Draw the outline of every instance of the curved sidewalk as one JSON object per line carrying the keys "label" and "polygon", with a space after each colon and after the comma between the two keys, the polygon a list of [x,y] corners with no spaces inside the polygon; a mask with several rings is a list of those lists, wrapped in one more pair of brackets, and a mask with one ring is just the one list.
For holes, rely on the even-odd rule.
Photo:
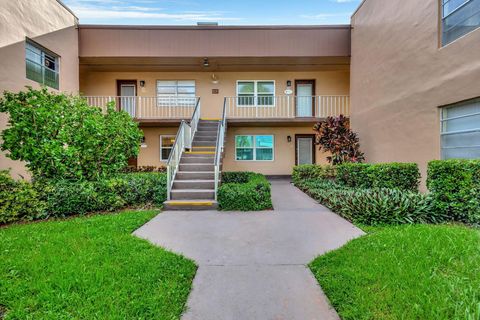
{"label": "curved sidewalk", "polygon": [[283,319],[288,320],[338,319],[336,312],[330,307],[326,298],[306,265],[319,255],[342,246],[348,241],[363,234],[361,230],[317,203],[285,180],[272,180],[273,211],[255,212],[247,213],[241,212],[192,211],[162,213],[133,233],[155,244],[195,260],[199,267],[188,302],[187,310],[182,319],[217,320]]}

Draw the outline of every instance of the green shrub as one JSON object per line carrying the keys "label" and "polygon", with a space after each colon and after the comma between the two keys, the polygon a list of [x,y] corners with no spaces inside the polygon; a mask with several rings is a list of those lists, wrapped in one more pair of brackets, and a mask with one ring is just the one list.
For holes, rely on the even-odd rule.
{"label": "green shrub", "polygon": [[420,179],[420,172],[416,163],[394,163],[372,164],[345,163],[337,166],[337,181],[342,184],[349,187],[365,189],[366,188],[381,188],[396,189],[414,191],[418,191],[418,187]]}
{"label": "green shrub", "polygon": [[298,182],[302,180],[306,180],[315,178],[322,179],[333,179],[336,175],[336,171],[334,166],[327,165],[323,166],[312,164],[308,164],[306,165],[301,165],[293,167],[292,179],[294,182]]}
{"label": "green shrub", "polygon": [[223,172],[222,175],[222,182],[223,184],[234,183],[247,183],[251,177],[251,172]]}
{"label": "green shrub", "polygon": [[143,172],[135,173],[117,175],[123,182],[121,186],[117,192],[125,202],[127,206],[136,206],[148,204],[159,206],[163,204],[167,197],[167,181],[166,174]]}
{"label": "green shrub", "polygon": [[30,183],[22,180],[16,181],[12,179],[8,171],[4,170],[0,172],[0,225],[21,220],[32,220],[42,218],[44,215],[44,210],[45,204],[41,201],[39,199],[37,192]]}
{"label": "green shrub", "polygon": [[312,197],[338,214],[355,223],[369,225],[401,224],[419,222],[435,222],[436,218],[432,213],[430,209],[430,204],[428,196],[416,192],[394,189],[355,189],[346,187],[330,181],[307,180],[297,185]]}
{"label": "green shrub", "polygon": [[432,161],[428,164],[428,173],[427,184],[432,202],[433,209],[443,216],[448,220],[452,220],[467,223],[480,223],[480,160],[438,160]]}
{"label": "green shrub", "polygon": [[218,190],[218,202],[220,210],[225,210],[232,211],[236,210],[241,211],[256,211],[270,209],[272,208],[271,193],[270,184],[264,175],[251,172],[224,172],[222,175],[222,183]]}
{"label": "green shrub", "polygon": [[162,173],[130,173],[126,174],[119,174],[111,178],[89,181],[48,180],[35,183],[37,188],[41,192],[42,198],[47,204],[46,212],[51,216],[59,217],[101,211],[113,211],[128,206],[161,205],[166,199],[166,175]]}
{"label": "green shrub", "polygon": [[114,105],[110,103],[105,114],[100,108],[89,106],[85,99],[60,93],[53,93],[44,88],[36,91],[29,87],[27,91],[15,93],[5,92],[0,100],[0,112],[8,113],[8,126],[1,134],[2,141],[1,150],[7,151],[7,156],[14,160],[23,160],[35,177],[45,179],[94,180],[108,177],[118,172],[128,164],[128,158],[138,155],[140,142],[143,135],[137,124],[126,111],[115,111]]}

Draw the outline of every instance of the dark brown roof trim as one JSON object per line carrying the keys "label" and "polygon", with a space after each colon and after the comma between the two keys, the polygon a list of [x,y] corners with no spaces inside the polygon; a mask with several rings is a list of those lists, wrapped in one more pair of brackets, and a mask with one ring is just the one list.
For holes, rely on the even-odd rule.
{"label": "dark brown roof trim", "polygon": [[350,29],[351,25],[259,25],[233,26],[207,26],[185,25],[110,25],[80,24],[78,28],[85,29],[114,29],[137,30],[306,30],[329,29]]}

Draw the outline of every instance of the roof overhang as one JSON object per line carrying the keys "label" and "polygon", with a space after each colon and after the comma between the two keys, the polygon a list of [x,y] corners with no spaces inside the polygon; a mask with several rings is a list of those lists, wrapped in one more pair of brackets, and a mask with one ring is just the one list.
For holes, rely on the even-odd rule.
{"label": "roof overhang", "polygon": [[[80,50],[79,48],[80,64],[93,70],[106,71],[114,69],[120,71],[137,71],[141,70],[158,71],[231,71],[246,69],[251,70],[327,70],[348,67],[350,60],[350,25],[324,26],[126,26],[80,25],[79,32]],[[203,58],[208,58],[210,66],[206,70],[203,66]]]}

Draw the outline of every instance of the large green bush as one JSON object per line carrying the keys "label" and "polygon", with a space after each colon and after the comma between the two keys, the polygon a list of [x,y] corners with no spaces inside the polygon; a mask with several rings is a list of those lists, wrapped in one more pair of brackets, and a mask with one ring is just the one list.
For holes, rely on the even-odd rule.
{"label": "large green bush", "polygon": [[162,173],[129,173],[127,174],[119,174],[110,178],[100,179],[93,181],[82,181],[56,180],[40,181],[36,182],[36,188],[40,190],[42,199],[47,205],[46,211],[49,216],[66,216],[101,211],[111,211],[130,206],[160,205],[165,201],[167,196],[166,187],[166,175]]}
{"label": "large green bush", "polygon": [[432,161],[428,165],[428,173],[427,184],[432,202],[433,209],[448,220],[460,221],[467,223],[480,223],[480,160],[437,160]]}
{"label": "large green bush", "polygon": [[20,220],[31,220],[43,218],[45,213],[45,204],[39,200],[38,194],[31,184],[22,180],[16,181],[12,179],[8,171],[2,170],[4,171],[0,171],[0,225]]}
{"label": "large green bush", "polygon": [[271,193],[270,184],[264,175],[251,172],[224,172],[222,175],[222,183],[218,190],[218,202],[220,210],[235,211],[256,211],[270,209],[272,208]]}
{"label": "large green bush", "polygon": [[7,156],[14,160],[24,160],[28,168],[36,178],[47,178],[77,180],[93,180],[106,177],[117,172],[126,166],[129,158],[138,155],[140,141],[143,134],[127,112],[115,111],[113,105],[109,105],[107,112],[103,114],[100,108],[89,106],[84,99],[78,97],[52,93],[45,88],[38,90],[29,89],[24,92],[12,93],[6,91],[0,101],[0,112],[9,113],[8,127],[1,134],[2,142],[1,149],[8,152]]}
{"label": "large green bush", "polygon": [[338,214],[355,223],[370,225],[401,224],[419,222],[434,222],[437,217],[433,215],[430,209],[430,203],[427,196],[416,192],[394,189],[369,189],[349,188],[331,181],[324,181],[311,179],[300,182],[296,185],[312,197]]}
{"label": "large green bush", "polygon": [[295,183],[305,180],[312,179],[333,179],[336,175],[336,171],[335,166],[327,165],[324,166],[312,164],[308,164],[304,165],[300,165],[293,168],[292,179]]}
{"label": "large green bush", "polygon": [[420,172],[416,163],[392,163],[370,164],[346,163],[337,166],[337,181],[346,186],[354,188],[382,188],[406,190],[413,191],[417,191],[420,179]]}

